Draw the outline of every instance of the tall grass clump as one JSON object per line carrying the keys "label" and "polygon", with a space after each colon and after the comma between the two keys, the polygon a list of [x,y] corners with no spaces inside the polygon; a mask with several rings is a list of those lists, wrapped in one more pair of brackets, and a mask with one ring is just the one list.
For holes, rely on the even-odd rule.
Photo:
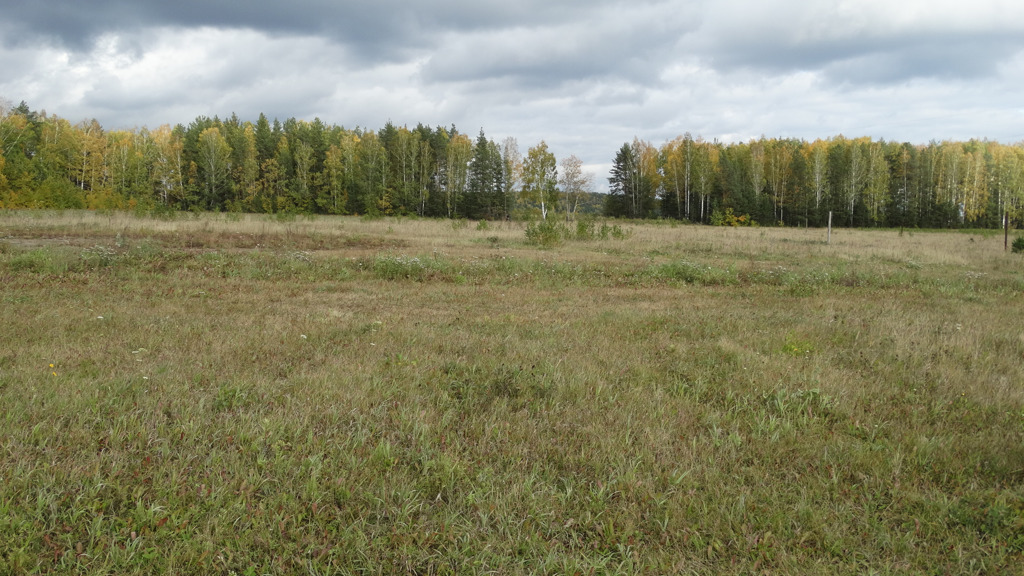
{"label": "tall grass clump", "polygon": [[395,280],[404,279],[418,281],[422,281],[433,278],[445,279],[452,276],[452,266],[446,259],[435,256],[431,257],[408,256],[404,255],[385,254],[376,256],[370,263],[370,268],[376,277],[387,280]]}
{"label": "tall grass clump", "polygon": [[735,284],[738,280],[737,276],[733,271],[721,269],[708,265],[702,265],[682,260],[677,260],[648,268],[648,274],[655,279],[687,283],[691,284],[716,285]]}

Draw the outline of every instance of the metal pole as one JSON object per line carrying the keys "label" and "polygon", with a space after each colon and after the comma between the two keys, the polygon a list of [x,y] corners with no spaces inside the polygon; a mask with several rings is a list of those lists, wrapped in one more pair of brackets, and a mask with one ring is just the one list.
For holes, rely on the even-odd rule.
{"label": "metal pole", "polygon": [[830,244],[832,227],[832,215],[833,217],[832,211],[829,212],[828,225],[827,244]]}

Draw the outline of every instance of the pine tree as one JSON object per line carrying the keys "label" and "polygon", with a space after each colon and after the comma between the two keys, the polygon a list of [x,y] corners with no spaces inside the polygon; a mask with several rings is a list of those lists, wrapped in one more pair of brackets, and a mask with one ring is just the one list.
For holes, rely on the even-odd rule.
{"label": "pine tree", "polygon": [[655,193],[658,187],[657,151],[648,143],[635,138],[633,144],[627,143],[622,146],[616,156],[609,180],[611,195],[606,199],[605,214],[613,217],[646,218],[653,216],[655,208]]}

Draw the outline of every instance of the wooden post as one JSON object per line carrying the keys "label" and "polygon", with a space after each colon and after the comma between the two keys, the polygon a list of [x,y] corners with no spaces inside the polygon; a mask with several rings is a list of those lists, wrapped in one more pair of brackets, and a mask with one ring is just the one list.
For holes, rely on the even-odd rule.
{"label": "wooden post", "polygon": [[830,211],[829,214],[828,223],[827,244],[830,244],[832,227],[832,211]]}
{"label": "wooden post", "polygon": [[1009,223],[1008,210],[1004,210],[1004,251],[1008,251],[1009,247],[1008,238],[1008,231]]}

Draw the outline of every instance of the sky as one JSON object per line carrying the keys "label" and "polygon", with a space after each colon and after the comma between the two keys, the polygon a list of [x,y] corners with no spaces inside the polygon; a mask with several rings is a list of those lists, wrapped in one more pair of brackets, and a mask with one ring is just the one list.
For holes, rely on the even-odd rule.
{"label": "sky", "polygon": [[621,144],[638,137],[657,146],[683,134],[735,143],[758,137],[816,139],[839,135],[911,142],[985,138],[1006,143],[1024,142],[1024,3],[1017,0],[513,0],[494,2],[479,0],[301,0],[250,2],[239,0],[0,0],[0,98],[76,121],[95,118],[108,130],[187,124],[198,116],[294,118],[376,130],[387,124],[449,126],[475,137],[482,128],[493,141],[515,136],[522,152],[543,140],[559,158],[576,154],[601,184]]}

